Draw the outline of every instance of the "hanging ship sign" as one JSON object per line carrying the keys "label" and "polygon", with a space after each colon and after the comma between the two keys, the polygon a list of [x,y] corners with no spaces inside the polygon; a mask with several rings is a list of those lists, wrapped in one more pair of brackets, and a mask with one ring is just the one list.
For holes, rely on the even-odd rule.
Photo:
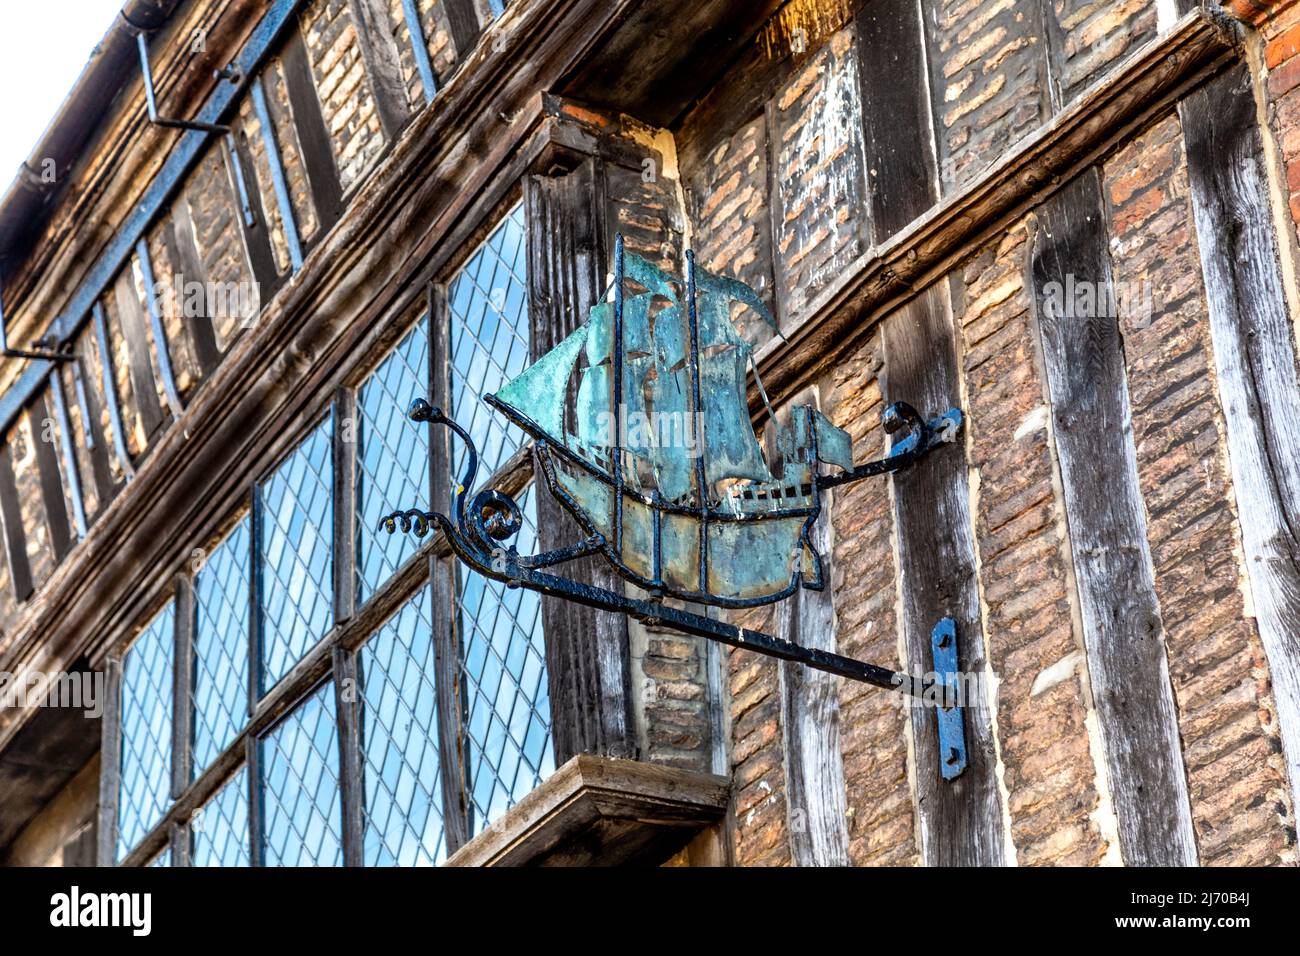
{"label": "hanging ship sign", "polygon": [[[946,617],[933,628],[934,671],[925,677],[915,677],[781,639],[683,609],[683,602],[741,609],[782,600],[801,587],[819,591],[827,582],[810,534],[821,514],[822,493],[830,487],[905,469],[919,461],[939,442],[953,439],[963,420],[955,408],[928,422],[907,403],[894,403],[885,410],[884,427],[896,438],[888,458],[853,466],[850,437],[812,406],[795,407],[781,424],[769,413],[777,437],[766,456],[750,421],[746,376],[751,369],[766,404],[750,346],[733,323],[734,308],[741,305],[776,332],[778,327],[759,296],[744,283],[699,269],[687,252],[685,282],[625,249],[620,235],[615,248],[611,290],[574,332],[485,401],[532,438],[543,481],[582,531],[569,547],[523,556],[508,542],[523,526],[518,503],[497,489],[474,490],[479,458],[467,431],[422,398],[411,404],[412,420],[449,427],[466,446],[465,470],[452,499],[452,516],[415,509],[388,514],[380,526],[423,535],[436,526],[459,558],[481,574],[517,587],[611,611],[920,697],[937,705],[943,777],[952,779],[967,763],[962,716],[956,701],[957,657],[955,623]],[[574,558],[598,554],[645,596],[637,597],[565,578],[554,570]]]}

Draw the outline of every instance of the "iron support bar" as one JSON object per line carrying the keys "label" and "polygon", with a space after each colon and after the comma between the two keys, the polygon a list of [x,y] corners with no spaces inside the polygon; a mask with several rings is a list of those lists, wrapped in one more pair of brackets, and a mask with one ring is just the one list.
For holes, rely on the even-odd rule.
{"label": "iron support bar", "polygon": [[137,244],[136,250],[142,273],[146,298],[146,303],[164,390],[170,404],[173,419],[180,417],[183,407],[176,383],[170,357],[160,305],[158,299],[154,272],[146,238],[142,237]]}
{"label": "iron support bar", "polygon": [[437,91],[437,82],[432,66],[416,0],[402,0],[404,18],[411,41],[414,59],[421,78],[426,104],[431,103]]}
{"label": "iron support bar", "polygon": [[[151,124],[163,128],[222,135],[229,140],[233,140],[233,130],[228,126],[213,122],[186,120],[161,117],[158,112],[152,72],[149,59],[147,35],[145,31],[137,29],[136,38],[146,98],[147,114]],[[241,204],[241,210],[247,225],[251,228],[256,221],[244,178],[242,167],[232,143],[233,167]],[[216,71],[215,75],[237,84],[240,72],[232,64],[222,70]]]}
{"label": "iron support bar", "polygon": [[276,143],[274,127],[261,78],[254,78],[251,89],[252,100],[261,128],[264,147],[288,247],[293,272],[300,271],[303,261],[303,254],[290,195],[277,142]]}
{"label": "iron support bar", "polygon": [[7,326],[3,303],[3,276],[0,274],[0,354],[7,357],[58,363],[75,360],[75,356],[71,353],[47,348],[25,349],[13,349],[8,346],[7,337]]}
{"label": "iron support bar", "polygon": [[102,305],[97,301],[92,310],[96,343],[100,355],[102,370],[102,379],[106,405],[113,433],[113,444],[127,480],[134,479],[134,470],[126,445],[122,415],[113,374],[112,358],[109,346],[106,322]]}
{"label": "iron support bar", "polygon": [[59,430],[61,450],[68,488],[67,489],[73,508],[74,525],[78,538],[84,538],[89,530],[82,494],[82,490],[65,396],[59,372],[56,368],[50,375],[51,398],[53,402],[56,421]]}

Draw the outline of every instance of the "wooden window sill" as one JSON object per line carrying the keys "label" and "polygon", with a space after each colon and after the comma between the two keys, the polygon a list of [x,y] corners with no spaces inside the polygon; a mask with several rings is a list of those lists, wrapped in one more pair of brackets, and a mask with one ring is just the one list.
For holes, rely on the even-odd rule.
{"label": "wooden window sill", "polygon": [[726,812],[731,782],[725,777],[630,760],[580,755],[571,759],[496,822],[456,852],[445,866],[589,866],[660,865],[680,850],[700,831],[718,822]]}

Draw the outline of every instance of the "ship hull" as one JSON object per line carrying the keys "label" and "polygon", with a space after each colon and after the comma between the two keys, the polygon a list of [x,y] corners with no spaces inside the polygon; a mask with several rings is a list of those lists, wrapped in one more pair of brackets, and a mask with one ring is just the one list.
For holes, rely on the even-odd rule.
{"label": "ship hull", "polygon": [[810,588],[821,588],[820,562],[808,543],[808,534],[819,513],[814,499],[805,506],[750,513],[712,509],[704,512],[684,506],[655,503],[633,489],[622,491],[621,508],[616,508],[616,484],[602,469],[562,448],[539,446],[549,489],[589,533],[597,532],[605,539],[603,554],[622,576],[643,589],[679,599],[733,607],[747,607],[773,602],[791,594],[802,581]]}

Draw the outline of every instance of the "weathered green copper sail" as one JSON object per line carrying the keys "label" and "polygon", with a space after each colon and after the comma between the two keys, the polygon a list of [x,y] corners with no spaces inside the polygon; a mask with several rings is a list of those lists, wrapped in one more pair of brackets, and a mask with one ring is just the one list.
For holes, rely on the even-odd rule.
{"label": "weathered green copper sail", "polygon": [[[686,598],[705,596],[747,601],[788,593],[800,576],[815,587],[820,583],[818,564],[805,535],[819,508],[813,485],[813,457],[850,469],[850,437],[812,409],[796,409],[777,441],[783,468],[775,479],[750,422],[745,384],[752,347],[737,331],[732,318],[735,305],[747,307],[775,330],[777,326],[758,294],[739,281],[694,268],[695,342],[683,282],[637,255],[625,255],[619,297],[593,306],[585,323],[494,396],[494,404],[543,443],[549,481],[582,522],[602,536],[608,556],[645,587]],[[570,382],[577,379],[576,401],[569,403]],[[702,474],[703,501],[697,484]]]}
{"label": "weathered green copper sail", "polygon": [[564,417],[568,385],[576,359],[585,341],[585,324],[508,383],[497,394],[498,398],[532,420],[541,431],[548,435],[559,436],[564,435]]}

